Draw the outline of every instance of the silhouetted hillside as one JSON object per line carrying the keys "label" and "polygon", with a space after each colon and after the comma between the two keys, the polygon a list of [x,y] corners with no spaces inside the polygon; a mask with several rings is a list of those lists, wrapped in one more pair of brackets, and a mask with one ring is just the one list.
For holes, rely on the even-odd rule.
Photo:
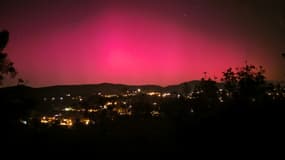
{"label": "silhouetted hillside", "polygon": [[176,85],[172,85],[164,87],[162,87],[158,85],[129,85],[119,84],[103,83],[99,84],[77,85],[64,85],[52,86],[48,87],[34,88],[26,86],[18,86],[2,88],[0,90],[0,94],[14,95],[15,94],[21,94],[21,93],[30,95],[38,97],[49,96],[61,96],[65,95],[69,93],[73,95],[78,95],[85,96],[93,94],[97,94],[99,92],[106,94],[116,94],[128,91],[133,91],[138,89],[139,88],[143,91],[151,91],[168,92],[183,93],[183,89],[184,91],[187,86],[187,90],[191,90],[201,81],[189,81],[191,82],[187,82]]}

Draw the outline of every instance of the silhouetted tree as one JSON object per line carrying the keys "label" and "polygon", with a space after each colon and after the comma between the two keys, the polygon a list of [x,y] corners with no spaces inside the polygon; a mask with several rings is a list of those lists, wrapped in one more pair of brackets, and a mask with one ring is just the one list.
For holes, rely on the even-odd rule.
{"label": "silhouetted tree", "polygon": [[2,30],[0,33],[0,51],[1,51],[5,48],[7,43],[8,43],[9,37],[9,32],[6,30]]}
{"label": "silhouetted tree", "polygon": [[[35,105],[35,100],[30,93],[30,89],[31,88],[20,85],[24,83],[24,79],[20,79],[19,78],[18,83],[20,86],[8,88],[1,90],[0,95],[0,105],[2,110],[5,114],[5,116],[0,117],[4,119],[3,121],[7,121],[7,124],[11,125],[15,125],[19,118],[22,118],[27,116],[31,110]],[[8,77],[15,78],[16,74],[17,74],[16,70],[13,65],[13,64],[7,56],[7,53],[3,52],[8,42],[9,38],[9,33],[7,30],[3,30],[1,31],[0,32],[0,85],[1,85],[4,79]]]}
{"label": "silhouetted tree", "polygon": [[5,77],[10,75],[11,77],[15,77],[17,72],[13,65],[13,62],[10,61],[7,56],[7,53],[3,52],[4,48],[5,48],[7,43],[8,43],[9,37],[9,32],[6,30],[2,30],[4,31],[0,31],[0,83],[1,85]]}
{"label": "silhouetted tree", "polygon": [[237,87],[238,89],[237,84],[238,86],[237,82],[238,82],[236,74],[232,69],[233,68],[229,68],[225,71],[227,72],[223,72],[223,78],[221,79],[224,83],[224,86],[226,90],[229,94],[230,97],[232,97],[234,93],[238,92],[237,91]]}
{"label": "silhouetted tree", "polygon": [[240,98],[240,100],[245,101],[256,101],[258,97],[259,98],[264,95],[265,91],[266,84],[265,79],[265,69],[261,66],[257,67],[253,65],[249,65],[247,63],[244,67],[238,68],[237,68],[235,73],[232,69],[232,68],[227,69],[227,71],[223,73],[223,78],[221,79],[224,83],[225,84],[225,88],[229,94],[230,98],[235,93],[234,97],[232,98]]}

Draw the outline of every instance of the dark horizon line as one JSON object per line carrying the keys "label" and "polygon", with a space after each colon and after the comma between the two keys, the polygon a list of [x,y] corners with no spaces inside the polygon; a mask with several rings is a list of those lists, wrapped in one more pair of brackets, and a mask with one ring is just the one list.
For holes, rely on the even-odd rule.
{"label": "dark horizon line", "polygon": [[[22,85],[30,87],[35,88],[43,88],[54,87],[58,87],[75,86],[81,86],[98,85],[116,85],[131,86],[135,87],[138,86],[136,87],[143,86],[155,86],[159,87],[164,88],[172,86],[181,85],[181,84],[201,81],[202,80],[189,80],[191,81],[186,81],[179,83],[166,85],[152,84],[148,83],[150,84],[145,83],[147,84],[133,84],[117,83],[107,82],[91,83],[74,84],[63,84],[49,85],[45,86],[35,87],[28,85],[24,84]],[[218,82],[216,83],[220,83],[222,82]],[[19,85],[14,85],[17,86]]]}
{"label": "dark horizon line", "polygon": [[[100,85],[117,85],[130,86],[134,87],[147,86],[154,86],[163,88],[167,88],[168,87],[182,85],[186,83],[197,82],[201,81],[201,79],[199,80],[194,80],[186,81],[174,84],[165,85],[153,84],[132,84],[116,83],[108,82],[94,83],[70,84],[59,84],[51,85],[36,87],[31,85],[23,84],[17,84],[10,86],[4,86],[0,87],[0,89],[2,88],[6,88],[20,86],[25,86],[33,88],[43,88],[56,87],[60,87],[77,86],[83,86]],[[285,80],[266,80],[266,82],[275,83],[281,83],[279,84],[285,83]],[[219,84],[223,84],[223,82],[219,81],[215,81]]]}

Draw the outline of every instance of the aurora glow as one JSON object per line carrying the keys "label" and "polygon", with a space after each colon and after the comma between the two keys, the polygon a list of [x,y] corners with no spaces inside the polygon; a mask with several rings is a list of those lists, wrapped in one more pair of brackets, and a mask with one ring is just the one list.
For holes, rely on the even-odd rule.
{"label": "aurora glow", "polygon": [[[267,70],[269,79],[285,79],[279,68],[284,64],[278,54],[284,50],[284,24],[273,25],[271,21],[263,21],[258,19],[256,13],[251,10],[252,4],[244,4],[240,6],[232,6],[228,4],[220,5],[208,2],[186,1],[158,1],[154,3],[149,1],[139,1],[131,3],[124,1],[99,1],[95,2],[87,1],[81,4],[76,1],[62,1],[53,3],[46,1],[37,2],[29,0],[30,3],[20,3],[16,5],[11,2],[4,3],[0,8],[5,11],[5,15],[0,15],[1,22],[0,27],[7,28],[11,34],[11,39],[6,50],[13,61],[21,76],[33,86],[41,86],[61,84],[86,84],[106,82],[130,84],[151,84],[168,85],[201,78],[205,70],[212,76],[220,76],[222,71],[231,66],[234,67],[243,65],[246,60],[251,63],[264,66]],[[231,2],[236,5],[241,5],[237,2]],[[249,15],[246,19],[244,15]]]}

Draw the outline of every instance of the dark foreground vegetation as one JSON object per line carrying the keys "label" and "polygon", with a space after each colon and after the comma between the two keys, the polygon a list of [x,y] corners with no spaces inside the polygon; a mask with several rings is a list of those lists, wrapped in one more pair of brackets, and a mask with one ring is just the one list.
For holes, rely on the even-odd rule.
{"label": "dark foreground vegetation", "polygon": [[131,116],[115,116],[115,120],[106,117],[112,111],[100,111],[97,116],[99,118],[95,126],[85,126],[75,125],[71,128],[64,127],[60,126],[48,127],[43,126],[37,123],[29,126],[18,123],[19,118],[30,114],[37,102],[24,93],[25,87],[21,86],[16,87],[14,96],[10,93],[1,92],[2,122],[6,140],[10,146],[17,150],[36,150],[52,152],[78,151],[87,152],[146,152],[186,152],[198,150],[221,150],[234,148],[247,149],[258,148],[263,150],[267,148],[280,148],[284,141],[284,123],[285,103],[284,88],[279,85],[274,85],[266,82],[262,68],[255,68],[255,66],[248,65],[236,71],[229,69],[224,73],[223,84],[223,89],[218,89],[216,81],[208,77],[204,77],[200,82],[191,92],[191,98],[189,99],[189,92],[186,87],[185,92],[181,94],[181,98],[164,98],[159,101],[159,109],[160,115],[156,117],[150,116],[151,106],[146,95],[140,94],[136,96]]}

